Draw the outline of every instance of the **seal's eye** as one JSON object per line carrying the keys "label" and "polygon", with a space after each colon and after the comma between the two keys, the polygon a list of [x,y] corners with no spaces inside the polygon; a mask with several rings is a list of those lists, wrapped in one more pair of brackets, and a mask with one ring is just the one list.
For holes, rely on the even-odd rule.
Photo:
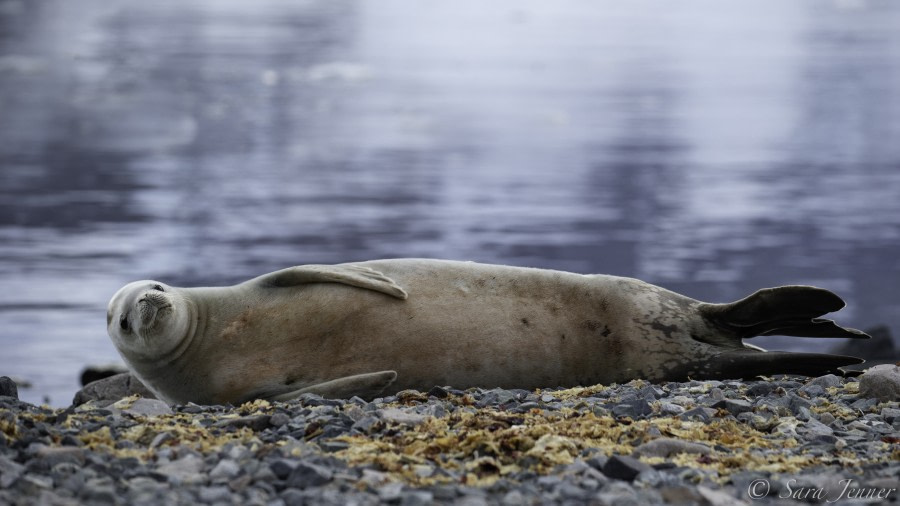
{"label": "seal's eye", "polygon": [[130,325],[129,323],[126,315],[123,315],[120,319],[120,327],[122,331],[129,332],[130,330]]}
{"label": "seal's eye", "polygon": [[163,291],[164,293],[164,289],[161,284],[157,284],[153,285],[152,289],[158,291]]}

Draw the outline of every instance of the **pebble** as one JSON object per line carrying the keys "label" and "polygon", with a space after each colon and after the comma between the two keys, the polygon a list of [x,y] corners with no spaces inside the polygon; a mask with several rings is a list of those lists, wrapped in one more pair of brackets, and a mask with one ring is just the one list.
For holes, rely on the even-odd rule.
{"label": "pebble", "polygon": [[749,401],[734,399],[722,399],[715,403],[710,407],[717,409],[724,409],[734,416],[736,416],[742,413],[752,411],[752,405]]}
{"label": "pebble", "polygon": [[128,399],[111,404],[109,407],[114,413],[118,412],[134,416],[156,416],[172,414],[173,410],[163,401],[155,399],[138,398],[132,402]]}
{"label": "pebble", "polygon": [[388,422],[413,426],[423,423],[427,417],[427,416],[414,413],[398,408],[379,409],[378,414],[380,418]]}
{"label": "pebble", "polygon": [[9,377],[5,376],[0,376],[0,396],[4,396],[11,397],[18,400],[18,393],[17,386],[16,382]]}
{"label": "pebble", "polygon": [[619,480],[632,481],[642,472],[653,469],[650,465],[632,457],[621,455],[613,455],[607,461],[602,470],[603,474],[610,478]]}
{"label": "pebble", "polygon": [[866,370],[859,379],[859,396],[862,398],[870,398],[875,399],[880,402],[888,402],[900,400],[900,366],[889,364],[885,364],[875,366]]}
{"label": "pebble", "polygon": [[217,463],[209,473],[210,480],[214,481],[227,481],[239,474],[241,469],[238,463],[229,459],[223,459]]}
{"label": "pebble", "polygon": [[711,450],[709,446],[703,444],[690,442],[672,438],[659,438],[636,447],[632,454],[633,457],[660,457],[667,458],[673,455],[681,453],[688,453],[704,455],[709,454]]}
{"label": "pebble", "polygon": [[715,414],[717,410],[711,408],[705,407],[697,407],[686,411],[679,416],[683,420],[687,420],[698,419],[702,421],[707,422],[711,420]]}
{"label": "pebble", "polygon": [[333,476],[333,471],[329,468],[308,462],[299,461],[285,481],[288,487],[303,489],[319,486],[329,482]]}

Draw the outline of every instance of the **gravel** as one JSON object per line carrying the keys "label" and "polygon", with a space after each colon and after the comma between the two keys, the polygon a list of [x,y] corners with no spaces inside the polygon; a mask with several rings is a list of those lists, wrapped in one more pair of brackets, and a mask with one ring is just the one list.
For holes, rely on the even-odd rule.
{"label": "gravel", "polygon": [[132,396],[122,399],[96,398],[59,410],[18,401],[14,382],[0,379],[0,504],[189,504],[193,505],[396,504],[697,504],[716,505],[776,503],[787,498],[816,503],[862,504],[897,499],[900,493],[900,407],[891,387],[861,389],[861,381],[830,375],[817,378],[781,377],[755,381],[694,381],[653,385],[639,380],[621,385],[535,391],[436,387],[427,392],[407,391],[370,402],[361,399],[329,400],[310,394],[289,403],[252,402],[239,406],[169,406],[158,400]]}

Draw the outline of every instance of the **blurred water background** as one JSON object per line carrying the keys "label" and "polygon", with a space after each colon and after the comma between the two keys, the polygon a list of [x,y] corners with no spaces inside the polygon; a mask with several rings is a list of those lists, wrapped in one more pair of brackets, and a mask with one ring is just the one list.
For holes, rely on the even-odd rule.
{"label": "blurred water background", "polygon": [[[70,403],[83,365],[119,361],[105,331],[105,307],[110,296],[127,281],[152,277],[175,285],[230,284],[285,266],[394,257],[438,257],[634,276],[707,301],[733,301],[761,287],[794,283],[814,284],[837,291],[849,302],[840,322],[863,328],[877,324],[900,325],[900,2],[885,1],[608,1],[176,0],[0,0],[0,373],[31,381],[19,395],[30,402]],[[829,343],[769,337],[761,344],[783,349],[824,349]]]}

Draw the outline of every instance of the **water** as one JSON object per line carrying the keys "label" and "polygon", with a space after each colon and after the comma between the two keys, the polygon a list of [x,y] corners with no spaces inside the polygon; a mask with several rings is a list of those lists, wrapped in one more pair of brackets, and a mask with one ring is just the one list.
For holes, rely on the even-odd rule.
{"label": "water", "polygon": [[[30,380],[34,387],[20,391],[23,399],[63,406],[71,400],[82,365],[119,361],[105,333],[105,304],[118,287],[133,279],[156,278],[176,285],[229,284],[288,265],[416,256],[462,259],[635,276],[707,301],[733,301],[761,287],[793,283],[816,284],[839,292],[849,303],[839,321],[861,328],[885,323],[900,331],[900,32],[900,4],[888,1],[792,2],[660,2],[384,1],[224,1],[0,0],[0,373]],[[762,344],[787,349],[824,349],[812,340],[766,338]]]}

